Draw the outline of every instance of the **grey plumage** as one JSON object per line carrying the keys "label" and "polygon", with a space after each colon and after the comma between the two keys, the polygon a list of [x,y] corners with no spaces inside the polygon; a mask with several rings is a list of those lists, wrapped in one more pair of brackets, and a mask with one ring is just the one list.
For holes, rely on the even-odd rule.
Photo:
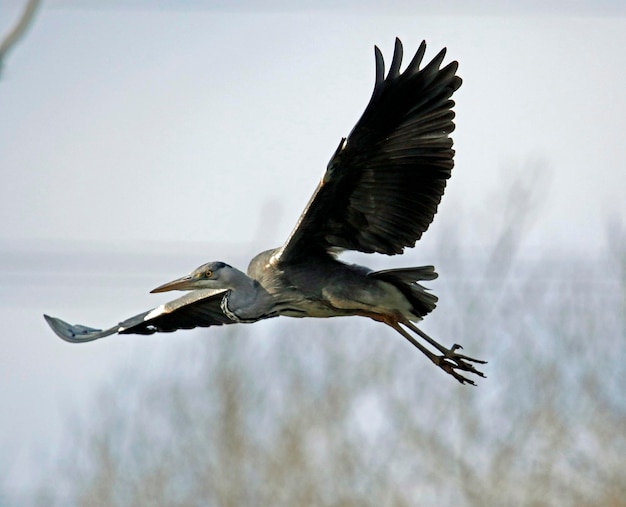
{"label": "grey plumage", "polygon": [[454,130],[452,94],[461,86],[461,79],[456,75],[457,61],[440,68],[446,52],[441,50],[430,63],[420,69],[426,46],[423,42],[405,71],[401,73],[402,45],[397,38],[389,73],[385,74],[382,53],[375,47],[376,76],[373,94],[363,114],[348,137],[342,140],[330,161],[322,179],[284,246],[260,253],[251,261],[246,274],[223,262],[209,262],[183,277],[158,287],[152,291],[187,290],[187,294],[155,309],[136,316],[105,330],[70,324],[52,317],[44,316],[57,335],[70,342],[89,341],[113,334],[145,334],[260,320],[277,316],[306,317],[365,316],[389,325],[419,349],[435,364],[462,383],[475,383],[458,372],[462,371],[484,376],[473,365],[483,362],[458,353],[460,346],[444,347],[414,325],[435,308],[438,299],[418,282],[437,278],[433,266],[415,267],[377,271],[339,261],[335,254],[345,249],[368,253],[399,254],[407,247],[412,247],[432,222],[452,169],[454,152],[449,134]]}

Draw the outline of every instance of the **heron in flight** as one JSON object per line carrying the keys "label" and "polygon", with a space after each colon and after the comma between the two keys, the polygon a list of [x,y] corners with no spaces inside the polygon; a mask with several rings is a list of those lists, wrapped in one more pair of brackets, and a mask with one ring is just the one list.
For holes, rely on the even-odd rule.
{"label": "heron in flight", "polygon": [[445,347],[414,325],[436,307],[437,298],[418,282],[437,278],[433,265],[376,271],[338,261],[337,254],[344,250],[393,255],[402,253],[405,247],[413,247],[432,222],[452,169],[454,152],[450,135],[454,129],[453,94],[463,82],[456,74],[458,63],[454,61],[441,68],[446,52],[445,47],[426,66],[420,67],[427,47],[424,41],[404,71],[400,72],[403,50],[400,40],[396,39],[392,62],[387,75],[381,51],[375,46],[376,75],[373,94],[363,114],[347,138],[341,140],[317,188],[284,245],[261,253],[252,259],[245,273],[223,262],[208,262],[187,275],[155,288],[150,292],[189,291],[185,295],[104,330],[68,323],[46,315],[45,319],[59,337],[73,343],[87,342],[114,334],[146,334],[237,323],[250,323],[277,316],[308,317],[364,316],[386,324],[403,336],[440,368],[462,383],[476,384],[460,372],[484,376],[475,366],[484,362],[459,353],[460,345]]}

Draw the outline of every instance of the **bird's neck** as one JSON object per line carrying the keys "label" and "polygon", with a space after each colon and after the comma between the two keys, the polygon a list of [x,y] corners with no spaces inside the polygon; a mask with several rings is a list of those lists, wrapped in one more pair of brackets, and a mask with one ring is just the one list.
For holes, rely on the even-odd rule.
{"label": "bird's neck", "polygon": [[235,315],[239,320],[246,321],[253,321],[266,316],[271,313],[272,309],[273,298],[257,281],[237,269],[227,298],[227,305],[228,311]]}

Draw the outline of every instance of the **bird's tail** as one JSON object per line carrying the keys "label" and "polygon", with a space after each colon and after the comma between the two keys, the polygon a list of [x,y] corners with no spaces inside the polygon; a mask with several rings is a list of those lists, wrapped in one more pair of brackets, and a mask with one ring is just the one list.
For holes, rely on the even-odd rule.
{"label": "bird's tail", "polygon": [[433,266],[422,266],[420,267],[413,267],[378,271],[369,273],[367,277],[378,279],[390,283],[400,290],[413,307],[413,313],[420,318],[431,312],[436,306],[438,299],[435,295],[430,293],[427,288],[418,283],[420,281],[437,279],[438,275],[435,271]]}

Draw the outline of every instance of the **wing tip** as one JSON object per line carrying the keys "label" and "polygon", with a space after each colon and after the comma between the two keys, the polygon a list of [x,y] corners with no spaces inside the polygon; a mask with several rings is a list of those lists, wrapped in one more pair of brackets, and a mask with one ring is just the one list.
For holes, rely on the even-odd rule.
{"label": "wing tip", "polygon": [[399,76],[400,72],[400,69],[403,57],[403,46],[401,41],[397,36],[395,40],[394,51],[392,61],[387,79],[393,79]]}
{"label": "wing tip", "polygon": [[92,341],[100,338],[106,335],[102,330],[80,325],[72,325],[60,319],[44,314],[44,318],[55,334],[65,341],[72,343],[80,343]]}
{"label": "wing tip", "polygon": [[375,56],[375,83],[374,92],[382,84],[385,78],[385,67],[384,58],[382,53],[378,46],[374,46]]}

